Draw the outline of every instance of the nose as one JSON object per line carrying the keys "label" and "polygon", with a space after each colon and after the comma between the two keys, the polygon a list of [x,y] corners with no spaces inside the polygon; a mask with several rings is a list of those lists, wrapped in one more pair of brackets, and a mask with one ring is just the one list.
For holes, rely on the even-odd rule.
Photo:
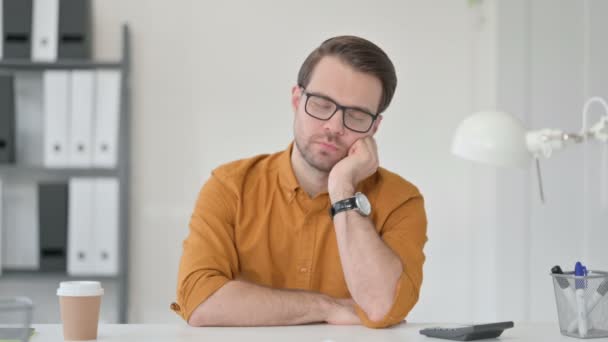
{"label": "nose", "polygon": [[330,132],[332,134],[340,135],[340,136],[344,134],[345,126],[344,128],[343,121],[343,109],[339,109],[329,120],[325,121],[324,125],[323,126],[325,130]]}

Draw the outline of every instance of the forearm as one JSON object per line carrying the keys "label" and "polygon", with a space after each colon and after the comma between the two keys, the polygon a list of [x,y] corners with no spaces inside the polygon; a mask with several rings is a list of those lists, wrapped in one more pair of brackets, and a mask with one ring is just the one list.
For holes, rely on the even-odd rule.
{"label": "forearm", "polygon": [[283,290],[268,288],[240,280],[235,280],[228,282],[195,309],[188,322],[191,326],[260,326],[293,325],[317,322],[324,322],[327,318],[327,311],[331,301],[330,297],[319,293],[296,290]]}
{"label": "forearm", "polygon": [[337,214],[334,218],[334,224],[342,267],[348,288],[353,298],[367,314],[371,320],[381,320],[393,305],[396,286],[403,269],[400,259],[381,239],[375,229],[372,221],[368,218],[364,217],[353,211],[348,211]]}

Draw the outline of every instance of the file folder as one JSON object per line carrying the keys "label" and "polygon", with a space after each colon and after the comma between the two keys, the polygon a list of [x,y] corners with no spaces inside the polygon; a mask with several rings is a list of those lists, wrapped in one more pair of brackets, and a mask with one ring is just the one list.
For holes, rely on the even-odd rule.
{"label": "file folder", "polygon": [[58,59],[86,59],[90,58],[90,0],[60,0],[59,9],[59,26]]}
{"label": "file folder", "polygon": [[121,76],[120,72],[109,70],[99,70],[96,76],[96,91],[95,100],[94,141],[93,162],[94,166],[105,168],[112,168],[116,167],[118,155],[120,108]]}
{"label": "file folder", "polygon": [[110,276],[117,275],[119,271],[119,190],[119,181],[115,178],[72,178],[69,183],[68,210],[68,256],[67,265],[68,273],[72,275],[101,275]]}
{"label": "file folder", "polygon": [[[3,258],[4,251],[3,253],[4,237],[4,230],[5,222],[4,224],[5,218],[3,213],[4,211],[4,202],[3,185],[3,181],[1,177],[0,179],[0,275],[2,274]],[[3,0],[0,0],[0,9],[1,7],[1,1]]]}
{"label": "file folder", "polygon": [[44,82],[43,86],[44,98],[43,104],[44,108],[44,165],[51,168],[66,167],[68,164],[68,139],[69,105],[70,75],[68,71],[51,70],[44,72]]}
{"label": "file folder", "polygon": [[66,271],[67,239],[67,215],[68,187],[67,183],[42,183],[38,185],[38,203],[39,225],[40,267],[40,271]]}
{"label": "file folder", "polygon": [[[0,0],[0,40],[1,38],[0,45],[0,59],[4,58],[3,57],[4,36],[4,28],[3,17],[4,5],[3,0]],[[0,269],[1,271],[1,266]]]}
{"label": "file folder", "polygon": [[15,89],[16,136],[16,162],[23,165],[38,166],[43,166],[43,77],[41,72],[19,72],[14,75]]}
{"label": "file folder", "polygon": [[3,59],[30,59],[31,41],[32,15],[32,0],[3,0],[3,7],[2,11],[3,17]]}
{"label": "file folder", "polygon": [[71,102],[69,119],[70,125],[69,129],[70,135],[68,139],[69,147],[68,158],[71,167],[88,167],[92,166],[93,124],[94,96],[94,71],[84,70],[71,71]]}
{"label": "file folder", "polygon": [[119,184],[117,179],[113,178],[98,178],[94,180],[94,196],[93,200],[95,209],[93,226],[95,239],[95,245],[94,249],[95,253],[95,275],[113,276],[118,274],[119,262],[118,248],[119,238]]}
{"label": "file folder", "polygon": [[59,0],[33,0],[33,12],[32,35],[32,60],[39,61],[53,61],[57,60],[58,42],[59,12]]}
{"label": "file folder", "polygon": [[13,76],[8,74],[0,74],[0,164],[11,163],[15,163],[15,117],[14,94],[14,87]]}
{"label": "file folder", "polygon": [[5,179],[3,186],[4,198],[4,228],[3,265],[4,269],[27,270],[36,270],[39,266],[39,261],[37,200],[37,185],[33,182],[27,182],[11,178],[10,182]]}
{"label": "file folder", "polygon": [[67,270],[69,275],[89,275],[94,274],[94,254],[93,249],[94,245],[93,226],[93,216],[94,206],[92,201],[94,184],[91,179],[83,178],[73,178],[69,180],[68,211],[68,251]]}

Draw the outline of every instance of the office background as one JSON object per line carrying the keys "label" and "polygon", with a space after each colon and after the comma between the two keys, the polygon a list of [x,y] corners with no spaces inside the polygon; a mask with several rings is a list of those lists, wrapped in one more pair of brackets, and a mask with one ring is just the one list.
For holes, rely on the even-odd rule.
{"label": "office background", "polygon": [[377,135],[381,164],[417,184],[425,196],[429,220],[426,271],[420,301],[409,316],[410,321],[480,321],[503,320],[556,321],[556,313],[549,268],[557,263],[570,270],[576,260],[584,260],[590,268],[608,270],[608,253],[601,243],[608,240],[608,207],[604,201],[608,187],[601,163],[607,152],[604,146],[576,146],[542,162],[547,204],[539,203],[535,171],[499,170],[457,159],[450,154],[451,137],[458,123],[476,109],[500,108],[518,115],[530,128],[553,127],[574,131],[580,130],[582,104],[589,95],[608,96],[608,45],[607,3],[602,1],[551,0],[467,1],[463,0],[357,1],[159,1],[93,0],[93,53],[99,59],[117,59],[120,55],[120,24],[127,21],[132,31],[132,98],[130,232],[129,251],[129,322],[178,322],[178,317],[167,307],[174,297],[181,243],[188,231],[188,223],[197,193],[215,166],[231,160],[284,149],[292,138],[292,115],[289,100],[299,66],[310,51],[328,37],[343,34],[357,34],[376,42],[391,56],[399,77],[398,89]]}

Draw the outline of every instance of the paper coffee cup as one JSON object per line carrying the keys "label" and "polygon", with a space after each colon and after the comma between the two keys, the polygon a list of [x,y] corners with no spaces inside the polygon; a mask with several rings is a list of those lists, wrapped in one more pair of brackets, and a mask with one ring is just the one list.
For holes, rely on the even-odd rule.
{"label": "paper coffee cup", "polygon": [[61,282],[56,292],[59,297],[61,316],[63,326],[64,340],[69,341],[74,341],[95,340],[97,335],[101,297],[104,293],[100,283],[95,281],[70,281],[68,282]]}

